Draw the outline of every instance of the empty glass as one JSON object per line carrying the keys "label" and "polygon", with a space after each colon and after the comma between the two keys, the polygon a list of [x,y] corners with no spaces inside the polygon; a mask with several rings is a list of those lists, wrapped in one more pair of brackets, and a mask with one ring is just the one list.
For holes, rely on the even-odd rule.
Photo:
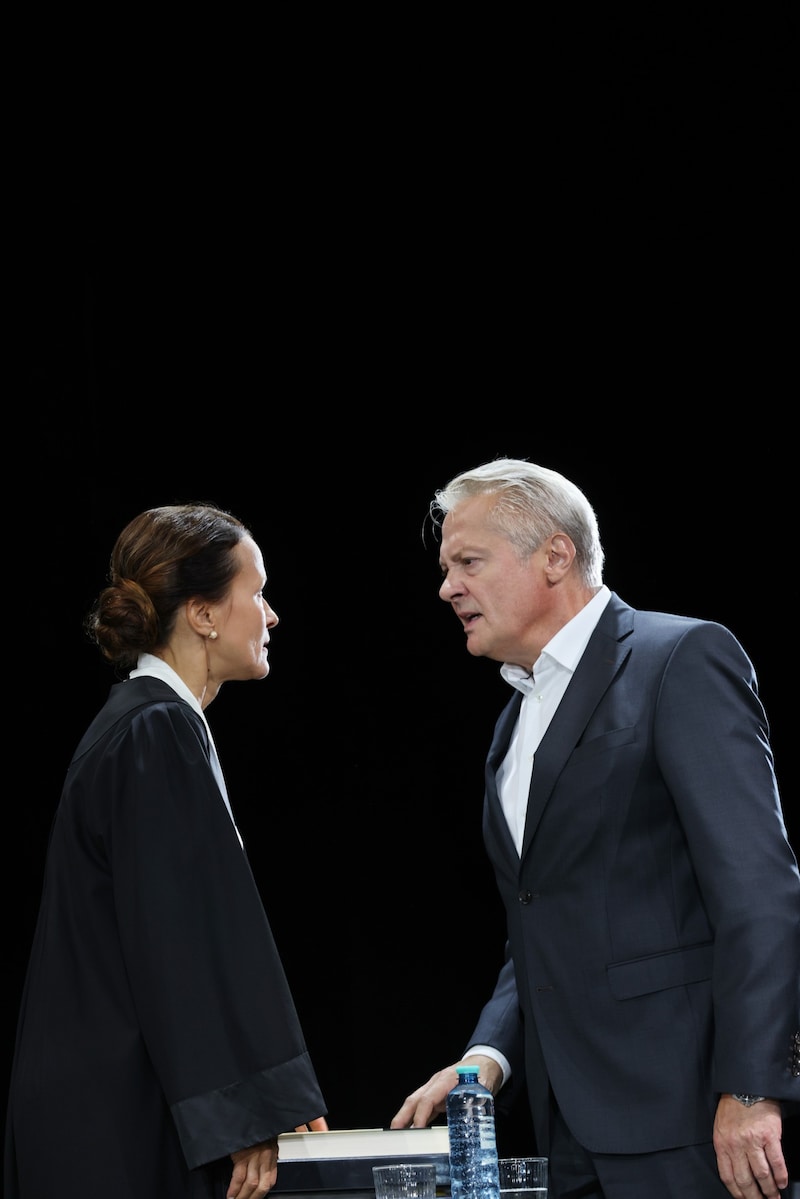
{"label": "empty glass", "polygon": [[376,1199],[435,1199],[436,1191],[436,1163],[420,1162],[419,1163],[389,1164],[372,1167]]}
{"label": "empty glass", "polygon": [[516,1158],[501,1158],[498,1163],[500,1182],[501,1199],[546,1199],[548,1184],[548,1159],[544,1157],[518,1157]]}

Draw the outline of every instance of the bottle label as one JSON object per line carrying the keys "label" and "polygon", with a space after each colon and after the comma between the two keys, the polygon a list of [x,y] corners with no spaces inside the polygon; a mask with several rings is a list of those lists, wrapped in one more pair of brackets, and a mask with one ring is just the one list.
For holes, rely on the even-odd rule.
{"label": "bottle label", "polygon": [[482,1120],[479,1125],[479,1142],[481,1149],[493,1150],[496,1146],[496,1138],[494,1124],[488,1121]]}

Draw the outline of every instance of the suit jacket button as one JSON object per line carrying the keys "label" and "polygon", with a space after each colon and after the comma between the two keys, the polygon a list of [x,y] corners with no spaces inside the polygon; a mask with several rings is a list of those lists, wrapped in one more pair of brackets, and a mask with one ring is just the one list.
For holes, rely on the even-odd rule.
{"label": "suit jacket button", "polygon": [[518,892],[518,899],[521,904],[527,904],[532,900],[532,895],[530,891],[526,890]]}

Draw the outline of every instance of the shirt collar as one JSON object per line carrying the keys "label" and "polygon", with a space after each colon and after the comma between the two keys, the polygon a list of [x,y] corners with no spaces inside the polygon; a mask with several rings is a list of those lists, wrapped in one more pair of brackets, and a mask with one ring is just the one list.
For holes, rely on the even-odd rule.
{"label": "shirt collar", "polygon": [[207,724],[201,705],[179,674],[162,659],[149,653],[143,653],[138,656],[137,667],[128,674],[130,678],[147,675],[159,678],[164,681],[199,714]]}
{"label": "shirt collar", "polygon": [[572,673],[575,669],[598,622],[612,594],[604,583],[589,602],[557,632],[543,648],[532,673],[513,663],[504,663],[500,669],[501,676],[512,686],[526,694],[532,689],[537,667],[545,656],[557,665]]}

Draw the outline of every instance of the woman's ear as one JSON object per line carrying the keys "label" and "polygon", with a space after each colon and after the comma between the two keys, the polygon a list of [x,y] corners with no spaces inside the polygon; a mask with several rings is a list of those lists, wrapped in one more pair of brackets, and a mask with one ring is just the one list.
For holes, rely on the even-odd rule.
{"label": "woman's ear", "polygon": [[215,619],[213,610],[205,601],[198,599],[192,599],[186,602],[186,617],[189,627],[198,635],[204,638],[216,639],[217,633],[214,627]]}

